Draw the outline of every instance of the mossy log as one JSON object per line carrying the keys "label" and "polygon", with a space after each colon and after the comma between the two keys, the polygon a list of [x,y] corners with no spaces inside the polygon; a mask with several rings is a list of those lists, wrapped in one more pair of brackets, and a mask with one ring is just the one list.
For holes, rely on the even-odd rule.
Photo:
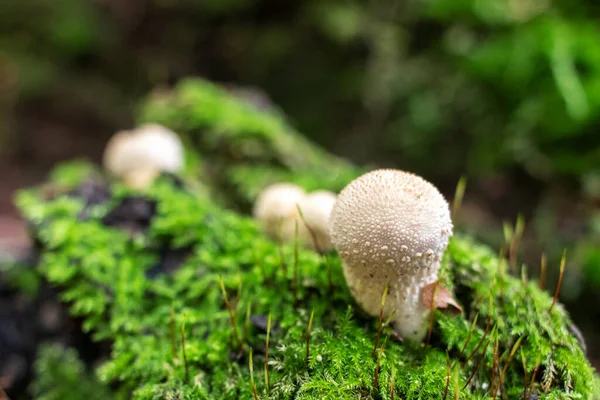
{"label": "mossy log", "polygon": [[[402,343],[386,323],[377,343],[378,320],[364,315],[356,306],[345,283],[339,257],[333,252],[323,255],[300,249],[297,253],[293,244],[280,245],[265,237],[251,218],[242,214],[262,187],[276,180],[294,181],[308,190],[323,189],[338,190],[363,171],[315,147],[296,133],[273,107],[261,108],[236,95],[203,80],[186,80],[170,92],[154,93],[141,108],[140,122],[159,122],[180,132],[189,145],[187,169],[181,177],[163,176],[148,190],[140,194],[108,179],[92,165],[78,163],[57,169],[48,185],[19,193],[18,204],[42,250],[36,271],[58,289],[73,315],[84,318],[83,328],[96,339],[112,343],[111,355],[95,370],[95,380],[106,389],[95,392],[107,398],[164,399],[494,399],[593,399],[599,392],[598,378],[586,357],[566,310],[534,282],[511,275],[507,263],[497,257],[496,252],[458,233],[451,241],[444,258],[439,280],[453,292],[465,311],[457,317],[435,311],[427,344]],[[39,365],[54,365],[52,373],[41,367],[35,390],[37,398],[81,399],[92,377],[64,380],[83,368],[71,368],[61,375],[56,350],[42,352]],[[65,391],[55,391],[66,382],[70,385]]]}

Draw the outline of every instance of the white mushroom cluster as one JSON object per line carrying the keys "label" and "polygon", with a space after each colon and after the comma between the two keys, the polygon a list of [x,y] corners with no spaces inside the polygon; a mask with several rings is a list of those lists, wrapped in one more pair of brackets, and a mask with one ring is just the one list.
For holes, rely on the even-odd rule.
{"label": "white mushroom cluster", "polygon": [[[298,227],[298,239],[303,245],[318,251],[328,251],[331,247],[328,222],[331,211],[336,200],[336,195],[328,191],[317,191],[307,194],[298,186],[287,183],[279,183],[267,187],[259,196],[256,201],[253,213],[267,234],[276,239],[288,243],[293,243],[296,236],[296,223]],[[302,211],[303,220],[298,210]]]}
{"label": "white mushroom cluster", "polygon": [[355,299],[363,309],[373,316],[379,315],[384,288],[389,284],[389,293],[384,310],[384,317],[393,316],[396,329],[404,338],[415,341],[422,340],[427,330],[429,310],[421,301],[423,287],[436,281],[441,259],[453,230],[448,203],[435,186],[420,177],[400,170],[382,169],[365,174],[353,181],[341,191],[331,213],[329,222],[331,239],[343,262],[344,273],[349,287]]}
{"label": "white mushroom cluster", "polygon": [[184,148],[178,135],[169,129],[157,124],[146,124],[130,131],[122,131],[115,134],[108,143],[105,149],[103,163],[106,170],[112,175],[122,180],[129,186],[136,189],[143,189],[148,187],[161,172],[176,172],[183,168],[184,160]]}

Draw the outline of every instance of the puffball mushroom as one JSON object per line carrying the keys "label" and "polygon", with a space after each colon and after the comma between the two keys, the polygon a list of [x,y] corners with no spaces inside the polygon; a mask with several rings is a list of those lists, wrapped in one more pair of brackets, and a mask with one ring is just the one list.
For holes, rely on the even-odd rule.
{"label": "puffball mushroom", "polygon": [[344,274],[352,294],[360,306],[371,315],[378,316],[381,309],[382,294],[389,282],[389,292],[383,312],[385,317],[393,316],[395,327],[403,338],[415,341],[422,340],[427,330],[429,309],[424,306],[421,299],[423,287],[436,281],[441,259],[453,230],[448,203],[435,186],[418,176],[400,170],[382,169],[367,173],[354,180],[340,192],[329,219],[331,239],[343,262]]}
{"label": "puffball mushroom", "polygon": [[178,172],[184,165],[184,151],[182,143],[178,135],[169,129],[157,124],[145,124],[131,131],[121,131],[114,135],[106,146],[103,163],[108,172],[124,181],[128,186],[139,189],[143,189],[150,185],[154,178],[162,172]]}
{"label": "puffball mushroom", "polygon": [[[307,195],[299,186],[287,183],[279,183],[267,187],[259,196],[256,201],[253,213],[255,218],[259,221],[265,231],[272,237],[286,243],[293,243],[296,237],[295,228],[298,223],[298,241],[304,245],[319,251],[325,251],[331,248],[331,243],[329,237],[329,227],[328,222],[330,213],[336,200],[336,194],[326,191],[316,191]],[[303,221],[298,209],[302,210]]]}
{"label": "puffball mushroom", "polygon": [[295,222],[298,217],[297,205],[304,198],[305,194],[304,190],[295,185],[286,183],[278,183],[270,186],[263,190],[256,200],[253,212],[254,217],[258,220],[265,232],[274,238],[284,241],[294,240],[295,232]]}

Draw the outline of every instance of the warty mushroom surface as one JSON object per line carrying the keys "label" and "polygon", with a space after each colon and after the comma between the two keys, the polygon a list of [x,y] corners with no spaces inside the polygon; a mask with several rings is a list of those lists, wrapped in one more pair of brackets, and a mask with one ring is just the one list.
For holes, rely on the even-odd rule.
{"label": "warty mushroom surface", "polygon": [[384,310],[384,317],[393,316],[396,329],[404,338],[415,341],[422,340],[426,332],[429,310],[422,305],[421,296],[423,287],[436,281],[442,256],[446,248],[453,229],[448,204],[437,188],[417,175],[398,170],[382,169],[367,173],[354,180],[340,192],[329,219],[331,239],[343,262],[344,274],[350,290],[357,302],[365,311],[374,316],[379,315],[384,288],[389,284],[389,294]]}

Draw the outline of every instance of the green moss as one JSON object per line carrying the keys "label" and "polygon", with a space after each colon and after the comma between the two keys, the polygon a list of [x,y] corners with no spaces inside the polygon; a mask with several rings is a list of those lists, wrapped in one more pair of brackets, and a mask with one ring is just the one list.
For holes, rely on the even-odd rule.
{"label": "green moss", "polygon": [[[552,298],[534,285],[511,276],[491,250],[466,237],[454,236],[444,258],[440,280],[454,290],[466,313],[455,318],[436,312],[429,347],[396,342],[389,327],[384,328],[376,357],[372,357],[378,322],[357,309],[346,286],[339,258],[333,252],[326,257],[301,249],[296,263],[292,244],[281,247],[264,237],[252,219],[224,208],[220,199],[229,198],[236,203],[250,200],[257,189],[280,176],[295,177],[308,188],[337,189],[359,171],[315,149],[285,125],[280,116],[255,110],[203,81],[187,81],[168,96],[148,103],[143,114],[185,133],[202,154],[205,183],[199,186],[179,185],[171,177],[163,177],[143,195],[157,207],[146,229],[135,229],[134,233],[106,224],[106,216],[133,194],[116,183],[111,188],[112,198],[104,204],[90,205],[76,196],[61,195],[46,201],[39,190],[23,191],[17,201],[23,213],[33,224],[44,247],[37,271],[58,288],[73,314],[84,317],[84,328],[98,338],[112,342],[112,355],[97,371],[98,378],[106,384],[118,383],[121,391],[137,399],[253,399],[249,358],[253,352],[254,381],[259,398],[286,399],[389,399],[393,396],[404,399],[441,399],[448,388],[448,398],[488,399],[491,377],[503,369],[517,340],[521,344],[503,376],[503,398],[518,398],[537,368],[533,391],[543,399],[591,399],[599,392],[598,380],[570,327],[570,319],[560,303],[551,308]],[[270,314],[273,322],[269,350],[269,387],[266,382],[265,330],[261,323]],[[181,264],[167,269],[168,255],[175,251],[185,255]],[[310,338],[310,358],[306,360],[306,334],[312,312],[314,316]],[[220,287],[221,281],[235,315],[233,327]],[[307,157],[288,158],[292,141]],[[259,171],[278,171],[273,177],[255,176]],[[334,180],[319,171],[339,170]],[[247,310],[255,323],[246,324]],[[212,172],[215,164],[229,168]],[[470,334],[470,326],[477,315],[477,322]],[[216,186],[219,197],[209,195]],[[245,187],[232,193],[224,189]],[[186,338],[183,348],[180,333]]]}

